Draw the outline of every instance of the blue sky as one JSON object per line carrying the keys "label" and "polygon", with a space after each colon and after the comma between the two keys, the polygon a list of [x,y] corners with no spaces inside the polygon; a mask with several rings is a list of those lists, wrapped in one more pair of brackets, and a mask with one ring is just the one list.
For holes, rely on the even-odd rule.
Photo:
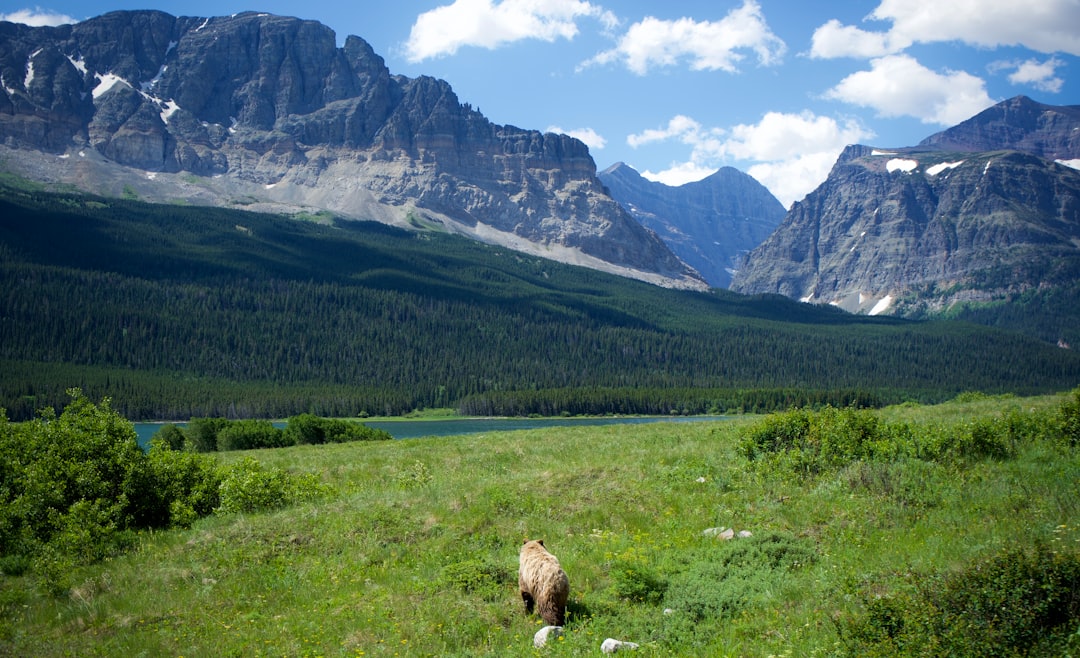
{"label": "blue sky", "polygon": [[[350,33],[366,39],[385,60],[392,74],[429,75],[449,81],[462,102],[469,102],[496,123],[571,133],[587,143],[600,169],[621,160],[653,179],[675,185],[699,179],[726,164],[752,174],[788,206],[821,184],[841,149],[852,142],[885,147],[909,146],[998,102],[1022,93],[1047,104],[1080,105],[1080,0],[894,0],[810,2],[803,0],[618,0],[408,0],[392,2],[186,0],[157,2],[152,7],[175,15],[214,16],[254,10],[318,20],[335,30],[340,45]],[[127,0],[59,0],[32,5],[2,0],[0,18],[38,25],[77,21],[112,10],[149,8]]]}

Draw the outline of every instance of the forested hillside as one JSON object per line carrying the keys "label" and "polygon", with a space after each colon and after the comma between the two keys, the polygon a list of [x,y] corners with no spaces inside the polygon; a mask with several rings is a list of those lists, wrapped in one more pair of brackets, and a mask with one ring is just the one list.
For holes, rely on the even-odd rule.
{"label": "forested hillside", "polygon": [[967,390],[1026,393],[1067,390],[1080,381],[1080,355],[1018,335],[960,323],[921,323],[855,316],[774,297],[744,297],[723,291],[701,293],[673,291],[438,233],[401,231],[384,225],[323,217],[289,218],[232,210],[161,205],[52,192],[9,181],[0,188],[0,400],[11,419],[27,418],[41,405],[62,405],[67,387],[79,386],[92,398],[112,396],[114,407],[131,418],[185,419],[192,416],[281,417],[302,412],[330,415],[397,414],[421,407],[462,405],[488,413],[698,412],[782,406],[793,401],[939,399]]}

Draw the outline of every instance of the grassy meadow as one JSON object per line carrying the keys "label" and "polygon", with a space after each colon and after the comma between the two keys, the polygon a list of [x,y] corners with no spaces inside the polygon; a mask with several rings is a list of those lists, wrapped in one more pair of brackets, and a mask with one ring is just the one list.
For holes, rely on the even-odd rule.
{"label": "grassy meadow", "polygon": [[[766,435],[763,417],[735,417],[730,420],[556,429],[222,453],[222,462],[252,457],[264,464],[317,475],[330,491],[322,500],[259,514],[214,514],[186,529],[143,533],[132,552],[78,569],[68,593],[44,594],[32,573],[0,577],[0,656],[592,656],[607,637],[639,643],[639,656],[822,656],[945,653],[953,640],[938,634],[932,646],[912,646],[917,630],[949,611],[942,597],[958,574],[986,573],[988,563],[1011,569],[1061,563],[1053,578],[1074,577],[1080,554],[1080,448],[1074,443],[1032,437],[1025,429],[1044,423],[1080,393],[1032,398],[970,396],[939,406],[904,406],[832,417],[830,428],[877,425],[866,452],[846,459],[810,460],[807,446],[781,456],[747,448],[749,437]],[[542,538],[570,576],[571,594],[565,634],[542,649],[533,648],[533,635],[544,623],[525,614],[517,589],[517,550],[525,538]],[[1053,646],[1080,655],[1080,617],[1064,619],[1065,639]],[[726,541],[703,532],[723,528],[752,533]],[[1055,609],[1080,610],[1075,601],[1063,601]],[[1006,589],[1001,580],[980,590]]]}

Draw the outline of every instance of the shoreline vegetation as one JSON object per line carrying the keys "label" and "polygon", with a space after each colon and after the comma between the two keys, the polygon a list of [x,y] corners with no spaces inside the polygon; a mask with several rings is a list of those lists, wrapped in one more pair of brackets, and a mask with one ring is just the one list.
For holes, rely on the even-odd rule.
{"label": "shoreline vegetation", "polygon": [[[132,424],[109,407],[76,394],[64,411],[29,423],[0,422],[4,495],[17,497],[0,503],[0,655],[534,656],[533,637],[543,623],[524,612],[516,585],[517,552],[524,538],[543,538],[570,577],[570,597],[564,633],[543,650],[554,656],[589,656],[609,637],[639,644],[635,655],[843,656],[1067,655],[1080,649],[1080,388],[1067,393],[1029,397],[968,393],[940,405],[793,407],[773,414],[698,421],[561,428],[436,437],[422,441],[357,441],[199,454],[157,443],[147,454],[134,447]],[[60,515],[36,514],[38,497],[79,493]],[[121,488],[112,491],[93,482],[94,473]]]}

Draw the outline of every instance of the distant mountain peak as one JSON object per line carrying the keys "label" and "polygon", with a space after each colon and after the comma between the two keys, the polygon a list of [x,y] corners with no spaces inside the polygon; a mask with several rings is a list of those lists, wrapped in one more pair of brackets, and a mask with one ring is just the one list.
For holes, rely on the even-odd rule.
{"label": "distant mountain peak", "polygon": [[924,139],[919,146],[948,151],[975,152],[1007,149],[1028,152],[1050,160],[1080,158],[1080,105],[1066,106],[1055,106],[1039,103],[1025,96],[1016,96],[993,106],[957,125]]}
{"label": "distant mountain peak", "polygon": [[728,287],[734,267],[741,257],[769,235],[784,215],[784,207],[765,187],[748,175],[732,167],[725,167],[699,181],[673,186],[646,179],[630,166],[619,162],[600,172],[599,177],[614,197],[642,224],[658,234],[679,257],[694,267],[714,287]]}

